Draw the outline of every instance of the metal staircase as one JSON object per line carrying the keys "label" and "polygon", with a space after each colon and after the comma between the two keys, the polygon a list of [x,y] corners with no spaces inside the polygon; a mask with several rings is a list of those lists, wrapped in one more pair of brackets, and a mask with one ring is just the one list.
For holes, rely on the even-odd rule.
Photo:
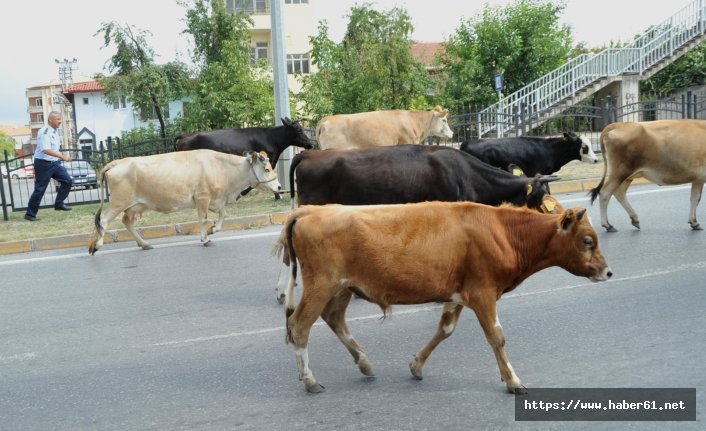
{"label": "metal staircase", "polygon": [[657,26],[653,27],[629,45],[621,48],[610,48],[596,54],[582,54],[518,91],[505,97],[477,114],[479,137],[514,135],[520,135],[524,132],[519,121],[540,124],[563,110],[585,98],[627,74],[638,74],[643,79],[647,79],[680,57],[689,50],[703,42],[706,37],[706,0],[695,0]]}

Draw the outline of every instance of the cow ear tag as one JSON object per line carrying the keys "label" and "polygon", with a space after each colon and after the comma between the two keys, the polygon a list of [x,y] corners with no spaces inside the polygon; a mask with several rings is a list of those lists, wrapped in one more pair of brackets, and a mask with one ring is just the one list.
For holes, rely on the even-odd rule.
{"label": "cow ear tag", "polygon": [[556,207],[556,206],[555,202],[547,200],[544,200],[540,208],[546,213],[552,213]]}
{"label": "cow ear tag", "polygon": [[524,172],[519,168],[513,168],[512,173],[513,175],[518,176],[524,176]]}
{"label": "cow ear tag", "polygon": [[527,196],[530,196],[531,195],[533,191],[533,187],[532,184],[528,184],[527,187]]}

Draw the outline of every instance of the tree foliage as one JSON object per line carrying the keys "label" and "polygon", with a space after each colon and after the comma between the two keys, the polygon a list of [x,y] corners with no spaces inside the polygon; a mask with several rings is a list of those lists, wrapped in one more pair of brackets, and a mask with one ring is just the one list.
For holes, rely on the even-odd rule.
{"label": "tree foliage", "polygon": [[6,150],[10,158],[14,158],[15,152],[15,140],[11,137],[0,131],[0,156],[4,157],[4,154]]}
{"label": "tree foliage", "polygon": [[191,95],[192,99],[181,125],[183,130],[192,131],[207,130],[215,128],[238,127],[255,124],[260,125],[273,124],[274,88],[271,76],[271,68],[264,62],[253,63],[251,55],[251,38],[250,29],[252,22],[249,16],[240,12],[235,14],[228,13],[223,0],[194,0],[186,14],[187,27],[184,33],[191,35],[194,41],[193,60],[199,67],[195,88]]}
{"label": "tree foliage", "polygon": [[570,28],[559,23],[559,16],[565,6],[551,1],[535,0],[520,0],[505,6],[491,6],[486,4],[480,14],[473,18],[462,21],[445,46],[446,50],[440,61],[443,66],[444,103],[453,106],[463,103],[487,105],[498,100],[493,85],[493,77],[498,72],[504,72],[505,95],[514,92],[563,64],[570,56],[573,41]]}
{"label": "tree foliage", "polygon": [[325,22],[319,23],[318,34],[310,39],[312,47],[312,63],[318,67],[318,73],[302,77],[303,90],[298,97],[303,102],[305,113],[315,121],[328,114],[361,112],[383,109],[407,109],[417,105],[429,104],[425,96],[432,84],[423,66],[412,57],[410,35],[413,28],[409,15],[402,8],[394,8],[387,12],[379,12],[366,5],[351,7],[347,30],[341,43],[335,44],[328,36],[328,27]]}
{"label": "tree foliage", "polygon": [[668,66],[647,80],[640,82],[640,91],[657,95],[671,93],[678,89],[695,86],[704,85],[706,82],[706,44],[701,44],[688,52]]}
{"label": "tree foliage", "polygon": [[107,70],[112,74],[108,76],[97,75],[97,79],[105,88],[105,102],[111,104],[124,96],[132,103],[141,119],[145,121],[154,114],[160,123],[160,135],[166,137],[166,125],[163,111],[170,101],[178,99],[188,94],[190,82],[188,71],[183,63],[175,62],[159,65],[154,62],[154,52],[147,43],[146,37],[152,34],[147,31],[136,29],[129,25],[122,25],[112,22],[102,24],[96,34],[103,36],[104,48],[114,45],[116,52],[106,64]]}

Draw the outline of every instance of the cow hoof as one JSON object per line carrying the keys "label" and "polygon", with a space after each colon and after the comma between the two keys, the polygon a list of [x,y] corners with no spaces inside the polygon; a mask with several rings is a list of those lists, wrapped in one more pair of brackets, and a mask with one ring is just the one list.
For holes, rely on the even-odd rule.
{"label": "cow hoof", "polygon": [[416,355],[415,355],[413,359],[409,364],[410,370],[413,376],[418,380],[423,380],[422,367],[422,365]]}
{"label": "cow hoof", "polygon": [[640,222],[638,221],[632,221],[632,225],[638,229],[640,229]]}
{"label": "cow hoof", "polygon": [[691,224],[692,231],[693,230],[703,230],[699,223],[694,223],[696,224]]}
{"label": "cow hoof", "polygon": [[90,247],[89,249],[89,253],[92,257],[98,249],[97,247]]}
{"label": "cow hoof", "polygon": [[509,392],[516,395],[526,395],[528,392],[527,388],[523,386],[519,386],[521,387],[512,388],[508,387],[508,392]]}
{"label": "cow hoof", "polygon": [[317,394],[315,393],[320,393],[324,392],[325,388],[323,386],[316,382],[312,383],[314,384],[305,384],[307,392]]}
{"label": "cow hoof", "polygon": [[607,232],[613,233],[619,231],[612,226],[613,225],[608,225],[603,227],[607,230]]}
{"label": "cow hoof", "polygon": [[144,250],[149,250],[153,249],[153,246],[148,244],[147,244],[140,247]]}
{"label": "cow hoof", "polygon": [[361,359],[358,364],[358,367],[361,373],[368,377],[375,377],[374,370],[373,372],[372,366],[368,359]]}
{"label": "cow hoof", "polygon": [[209,240],[205,242],[202,244],[206,247],[212,246],[213,245],[211,241],[212,240]]}
{"label": "cow hoof", "polygon": [[285,298],[286,298],[284,294],[279,294],[281,295],[278,295],[276,299],[277,299],[278,304],[282,305],[283,304],[285,303]]}

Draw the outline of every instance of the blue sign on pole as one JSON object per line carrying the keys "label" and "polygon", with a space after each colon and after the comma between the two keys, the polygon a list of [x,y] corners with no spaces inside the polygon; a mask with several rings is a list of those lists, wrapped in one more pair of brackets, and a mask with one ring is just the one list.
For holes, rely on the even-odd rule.
{"label": "blue sign on pole", "polygon": [[503,84],[503,74],[501,73],[496,73],[494,77],[494,83],[495,91],[498,92],[502,92],[504,87]]}

